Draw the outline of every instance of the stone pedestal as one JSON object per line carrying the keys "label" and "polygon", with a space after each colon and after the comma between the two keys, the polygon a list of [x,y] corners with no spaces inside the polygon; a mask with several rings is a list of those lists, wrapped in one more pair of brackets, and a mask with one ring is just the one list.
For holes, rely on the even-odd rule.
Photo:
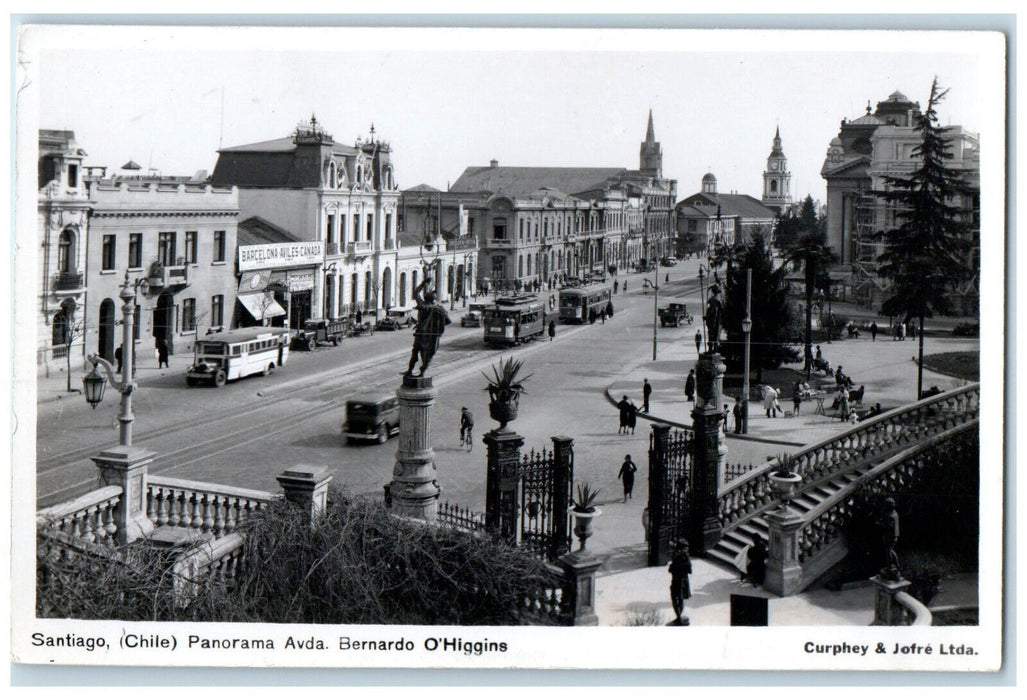
{"label": "stone pedestal", "polygon": [[483,437],[487,452],[486,515],[486,527],[490,532],[499,534],[503,539],[512,544],[517,544],[518,504],[520,450],[524,442],[523,437],[511,431],[495,429],[486,433]]}
{"label": "stone pedestal", "polygon": [[871,625],[882,626],[893,626],[904,625],[907,613],[904,607],[896,601],[896,595],[908,589],[912,582],[901,578],[894,580],[887,579],[880,576],[875,576],[870,579],[876,590],[875,611],[875,618]]}
{"label": "stone pedestal", "polygon": [[799,532],[805,521],[798,512],[786,506],[768,512],[764,515],[769,527],[768,559],[763,589],[780,596],[787,596],[798,592],[802,585],[803,571],[799,558]]}
{"label": "stone pedestal", "polygon": [[283,490],[286,500],[303,508],[309,515],[311,522],[317,521],[324,512],[327,502],[327,493],[329,485],[333,477],[328,468],[305,465],[298,465],[280,474],[276,478]]}
{"label": "stone pedestal", "polygon": [[398,515],[432,521],[437,519],[439,500],[441,489],[438,482],[433,450],[431,446],[430,411],[437,394],[432,384],[432,378],[404,376],[402,385],[397,391],[400,408],[400,434],[392,481],[389,485],[390,511]]}
{"label": "stone pedestal", "polygon": [[99,455],[91,457],[98,469],[100,483],[104,486],[120,486],[123,490],[122,498],[114,512],[115,523],[117,527],[116,540],[118,544],[126,544],[148,535],[154,530],[154,524],[147,518],[147,481],[148,467],[157,453],[139,447],[129,446],[119,446],[102,451]]}
{"label": "stone pedestal", "polygon": [[717,495],[720,475],[723,471],[727,449],[723,431],[723,378],[726,368],[719,353],[708,352],[700,355],[696,366],[696,384],[697,396],[692,415],[693,419],[694,443],[691,503],[692,507],[692,521],[689,528],[689,543],[691,551],[694,555],[702,556],[720,540],[721,528],[718,516]]}
{"label": "stone pedestal", "polygon": [[595,574],[602,562],[585,549],[561,556],[558,561],[564,572],[563,602],[568,615],[572,616],[573,626],[598,626],[598,617],[595,611]]}

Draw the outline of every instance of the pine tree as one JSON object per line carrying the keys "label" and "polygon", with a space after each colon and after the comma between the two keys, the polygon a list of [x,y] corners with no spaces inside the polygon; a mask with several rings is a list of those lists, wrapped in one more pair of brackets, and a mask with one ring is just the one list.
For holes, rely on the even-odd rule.
{"label": "pine tree", "polygon": [[953,203],[967,188],[959,171],[946,165],[953,157],[947,138],[947,129],[938,125],[936,107],[949,91],[940,89],[935,77],[926,109],[917,117],[916,128],[922,141],[911,153],[920,163],[907,177],[889,176],[884,177],[886,189],[875,194],[893,208],[898,226],[882,234],[887,249],[878,257],[880,274],[892,281],[891,294],[882,304],[882,313],[907,320],[918,319],[919,345],[917,396],[921,396],[923,381],[923,328],[925,318],[952,311],[947,291],[965,273],[961,255],[966,247],[965,235],[969,225],[962,210]]}
{"label": "pine tree", "polygon": [[756,236],[742,247],[729,277],[724,322],[727,341],[721,344],[721,351],[728,363],[735,368],[743,366],[745,341],[742,322],[746,315],[746,269],[752,269],[750,364],[751,369],[774,369],[786,362],[795,362],[799,354],[791,347],[788,329],[792,318],[787,296],[786,268],[774,266],[773,255],[764,236]]}

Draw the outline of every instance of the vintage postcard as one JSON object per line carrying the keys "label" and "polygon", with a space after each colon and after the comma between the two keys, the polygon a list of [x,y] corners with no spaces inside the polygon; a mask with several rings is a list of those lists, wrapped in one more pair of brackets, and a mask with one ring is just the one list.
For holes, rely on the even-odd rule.
{"label": "vintage postcard", "polygon": [[256,26],[243,20],[236,26],[22,24],[17,31],[13,379],[12,661],[19,664],[203,667],[651,669],[995,672],[1003,667],[1005,250],[1006,242],[1006,37],[995,31],[346,27]]}

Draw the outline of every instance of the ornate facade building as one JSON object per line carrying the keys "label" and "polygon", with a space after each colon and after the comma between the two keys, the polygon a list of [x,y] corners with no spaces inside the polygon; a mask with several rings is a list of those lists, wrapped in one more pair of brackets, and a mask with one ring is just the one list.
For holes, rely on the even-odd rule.
{"label": "ornate facade building", "polygon": [[[821,173],[827,184],[827,243],[839,257],[839,264],[831,274],[836,283],[835,293],[870,306],[878,304],[887,294],[889,282],[878,274],[878,257],[885,249],[878,234],[899,225],[895,208],[873,193],[886,189],[885,176],[908,176],[920,163],[913,153],[921,141],[915,125],[920,112],[920,105],[896,90],[872,111],[869,102],[865,114],[853,120],[842,120],[838,134],[830,143]],[[969,249],[964,264],[966,276],[953,282],[951,292],[958,314],[978,313],[980,259],[979,176],[979,138],[960,126],[949,126],[947,130],[952,157],[947,166],[961,171],[968,190],[953,202],[973,225],[968,239]]]}
{"label": "ornate facade building", "polygon": [[73,131],[53,130],[40,130],[38,137],[38,228],[40,240],[38,263],[37,366],[45,374],[63,369],[68,366],[81,367],[84,363],[85,304],[87,295],[86,274],[86,248],[89,226],[89,195],[84,179],[83,160],[87,154],[76,142]]}
{"label": "ornate facade building", "polygon": [[[640,168],[506,167],[494,160],[486,167],[468,167],[447,192],[438,194],[440,221],[455,220],[457,206],[477,223],[469,232],[478,238],[480,261],[477,284],[520,288],[552,284],[566,278],[578,278],[635,265],[647,257],[654,258],[669,254],[673,247],[673,224],[671,212],[676,194],[676,181],[662,177],[662,150],[655,138],[651,111],[645,139],[640,146]],[[404,209],[413,208],[424,192],[410,192],[404,196]]]}
{"label": "ornate facade building", "polygon": [[[321,242],[324,249],[323,259],[305,272],[296,268],[290,273],[267,271],[282,292],[288,325],[298,328],[307,318],[336,317],[413,305],[414,268],[430,260],[401,249],[399,217],[400,191],[395,177],[390,144],[377,138],[372,124],[369,137],[350,146],[336,142],[313,117],[285,138],[222,149],[211,180],[216,184],[238,186],[241,217],[245,220],[257,219],[282,232],[279,242]],[[474,260],[448,250],[444,243],[431,252],[443,258],[438,270],[440,300],[450,301],[465,270],[474,266]]]}
{"label": "ornate facade building", "polygon": [[749,195],[719,193],[717,179],[713,173],[707,173],[702,178],[701,191],[681,200],[676,206],[676,222],[679,235],[679,252],[700,254],[708,252],[712,246],[741,244],[757,235],[770,237],[778,210],[766,206],[760,201]]}

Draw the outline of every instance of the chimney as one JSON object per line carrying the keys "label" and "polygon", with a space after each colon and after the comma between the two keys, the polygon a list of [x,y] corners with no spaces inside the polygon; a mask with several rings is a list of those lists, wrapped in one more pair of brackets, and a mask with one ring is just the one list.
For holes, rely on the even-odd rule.
{"label": "chimney", "polygon": [[495,159],[491,159],[493,160],[490,160],[490,168],[497,168],[499,164],[499,161]]}

